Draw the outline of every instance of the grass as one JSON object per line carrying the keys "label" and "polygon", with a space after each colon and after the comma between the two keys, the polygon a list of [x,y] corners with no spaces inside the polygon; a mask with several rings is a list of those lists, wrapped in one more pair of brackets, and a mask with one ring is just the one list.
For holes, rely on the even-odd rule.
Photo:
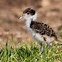
{"label": "grass", "polygon": [[13,47],[8,45],[8,44],[7,42],[4,48],[3,46],[1,50],[0,48],[0,62],[62,62],[62,45],[58,45],[57,43],[57,45],[55,44],[53,43],[55,42],[51,43],[51,48],[47,49],[45,44],[43,44],[44,49],[45,53],[41,59],[40,54],[41,54],[40,49],[38,44],[33,42],[34,43],[27,43],[29,44],[25,43],[26,44],[21,44],[14,48]]}
{"label": "grass", "polygon": [[62,30],[62,25],[58,27],[58,30]]}
{"label": "grass", "polygon": [[59,33],[58,33],[61,38],[62,36],[62,25],[58,27],[58,29]]}

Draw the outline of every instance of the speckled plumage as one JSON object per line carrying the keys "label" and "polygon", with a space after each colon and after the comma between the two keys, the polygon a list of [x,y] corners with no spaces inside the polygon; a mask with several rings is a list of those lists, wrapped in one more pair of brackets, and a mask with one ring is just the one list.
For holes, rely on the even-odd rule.
{"label": "speckled plumage", "polygon": [[57,37],[53,29],[51,28],[46,24],[33,21],[31,21],[30,28],[32,29],[37,33],[41,34],[42,35],[46,35],[51,37],[55,37],[56,40],[57,38]]}

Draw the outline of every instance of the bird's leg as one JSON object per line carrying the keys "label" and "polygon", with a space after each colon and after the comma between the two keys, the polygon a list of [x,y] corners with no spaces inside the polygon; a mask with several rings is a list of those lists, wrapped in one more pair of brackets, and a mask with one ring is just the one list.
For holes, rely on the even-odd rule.
{"label": "bird's leg", "polygon": [[50,46],[51,48],[50,43],[45,43],[47,44],[47,48],[50,48]]}
{"label": "bird's leg", "polygon": [[40,46],[41,54],[41,58],[43,56],[44,52],[43,45],[42,47],[43,37],[41,35],[35,32],[32,32],[33,37],[34,37]]}
{"label": "bird's leg", "polygon": [[43,46],[40,46],[41,54],[45,53],[44,52]]}
{"label": "bird's leg", "polygon": [[46,38],[46,42],[47,46],[45,47],[50,48],[51,46],[50,47],[51,38]]}
{"label": "bird's leg", "polygon": [[44,55],[44,50],[41,42],[40,45],[41,57]]}

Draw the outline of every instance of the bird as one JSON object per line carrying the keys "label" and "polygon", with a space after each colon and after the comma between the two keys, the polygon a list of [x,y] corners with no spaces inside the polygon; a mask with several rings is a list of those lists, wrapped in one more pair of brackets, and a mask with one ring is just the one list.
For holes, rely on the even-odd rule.
{"label": "bird", "polygon": [[26,8],[22,13],[22,14],[19,19],[25,19],[26,27],[27,32],[31,34],[33,38],[37,41],[40,46],[41,54],[45,53],[44,52],[43,44],[42,44],[45,40],[45,42],[47,46],[47,48],[50,47],[50,43],[55,40],[57,40],[57,36],[54,30],[48,25],[42,22],[40,22],[36,21],[38,14],[39,13],[35,12],[37,11],[31,8]]}

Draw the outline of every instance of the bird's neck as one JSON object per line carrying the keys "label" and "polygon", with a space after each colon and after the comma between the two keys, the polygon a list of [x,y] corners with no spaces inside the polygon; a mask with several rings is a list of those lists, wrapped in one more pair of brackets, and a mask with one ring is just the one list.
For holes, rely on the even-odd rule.
{"label": "bird's neck", "polygon": [[30,28],[31,21],[35,21],[37,18],[37,12],[35,15],[28,17],[26,17],[26,27]]}
{"label": "bird's neck", "polygon": [[29,28],[30,28],[30,25],[32,20],[31,19],[27,19],[26,22],[26,27]]}

